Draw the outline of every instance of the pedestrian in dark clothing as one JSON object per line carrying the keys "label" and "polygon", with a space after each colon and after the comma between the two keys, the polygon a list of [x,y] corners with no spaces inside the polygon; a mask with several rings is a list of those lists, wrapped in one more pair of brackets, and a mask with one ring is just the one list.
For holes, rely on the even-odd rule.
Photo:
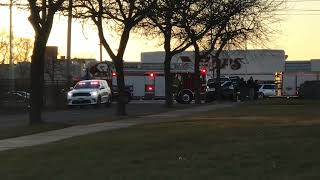
{"label": "pedestrian in dark clothing", "polygon": [[259,87],[258,80],[255,80],[254,83],[254,88],[255,94],[254,99],[258,99],[259,95],[258,97],[259,93]]}
{"label": "pedestrian in dark clothing", "polygon": [[240,99],[241,101],[245,100],[247,92],[246,94],[246,92],[247,86],[246,88],[247,85],[243,78],[242,77],[239,81],[238,86],[240,94]]}
{"label": "pedestrian in dark clothing", "polygon": [[254,91],[255,86],[254,81],[252,77],[251,76],[247,82],[247,86],[249,90],[249,99],[252,101],[254,99],[255,89]]}

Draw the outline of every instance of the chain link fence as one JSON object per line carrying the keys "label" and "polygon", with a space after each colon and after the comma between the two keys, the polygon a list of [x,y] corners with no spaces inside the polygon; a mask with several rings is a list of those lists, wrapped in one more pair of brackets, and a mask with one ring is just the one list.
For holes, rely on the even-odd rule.
{"label": "chain link fence", "polygon": [[[31,92],[30,87],[30,79],[16,79],[13,84],[13,80],[4,79],[0,79],[0,108],[7,108],[26,109],[29,107],[30,93]],[[67,81],[45,81],[44,90],[44,95],[43,99],[45,108],[57,109],[66,108],[66,94],[69,90],[70,87],[67,87]],[[14,92],[12,89],[14,86]]]}

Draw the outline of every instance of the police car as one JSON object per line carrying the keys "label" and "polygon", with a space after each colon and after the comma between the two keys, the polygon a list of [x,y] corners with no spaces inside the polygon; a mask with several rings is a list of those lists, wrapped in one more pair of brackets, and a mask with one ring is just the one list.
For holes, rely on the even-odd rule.
{"label": "police car", "polygon": [[93,105],[97,107],[101,104],[105,104],[108,106],[111,104],[112,100],[112,95],[111,90],[106,80],[82,80],[84,81],[79,81],[72,89],[72,90],[67,93],[67,105],[70,107],[85,105]]}

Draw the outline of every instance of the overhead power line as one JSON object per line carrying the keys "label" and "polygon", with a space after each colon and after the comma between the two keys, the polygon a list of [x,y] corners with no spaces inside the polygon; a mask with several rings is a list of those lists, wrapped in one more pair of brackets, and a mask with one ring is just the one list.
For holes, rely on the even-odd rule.
{"label": "overhead power line", "polygon": [[319,12],[320,10],[320,9],[288,9],[283,11],[296,11],[309,12]]}
{"label": "overhead power line", "polygon": [[320,14],[308,14],[300,13],[302,14],[296,13],[298,14],[291,13],[293,14],[287,13],[289,14],[274,14],[277,15],[288,15],[301,16],[305,16],[303,15],[310,16],[316,16],[320,15]]}
{"label": "overhead power line", "polygon": [[[308,2],[320,2],[319,0],[288,0],[285,2],[295,2],[299,3]],[[280,1],[279,0],[279,2],[280,2]],[[281,0],[281,2],[282,2],[282,1]]]}

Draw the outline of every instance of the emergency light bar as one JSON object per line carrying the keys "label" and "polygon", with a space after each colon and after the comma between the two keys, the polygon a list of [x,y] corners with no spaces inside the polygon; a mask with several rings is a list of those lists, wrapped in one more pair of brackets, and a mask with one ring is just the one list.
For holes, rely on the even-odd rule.
{"label": "emergency light bar", "polygon": [[96,81],[94,81],[89,83],[92,85],[98,85],[100,83]]}

